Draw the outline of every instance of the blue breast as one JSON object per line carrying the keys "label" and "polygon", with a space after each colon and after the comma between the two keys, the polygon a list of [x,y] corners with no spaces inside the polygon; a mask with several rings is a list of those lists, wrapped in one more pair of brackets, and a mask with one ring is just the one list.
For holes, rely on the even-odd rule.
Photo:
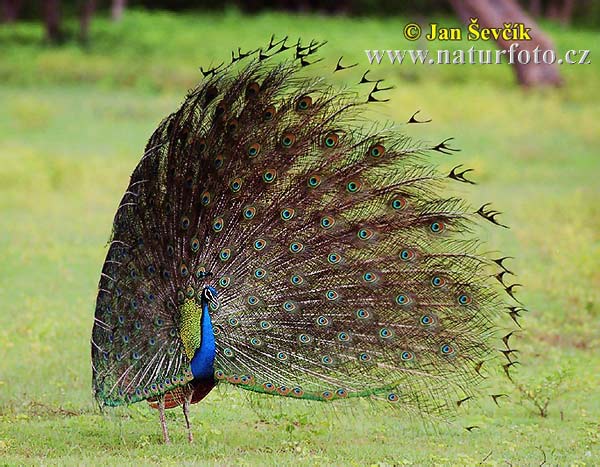
{"label": "blue breast", "polygon": [[214,370],[214,361],[216,349],[213,328],[209,312],[208,304],[204,299],[202,304],[201,341],[201,345],[196,351],[191,362],[191,367],[192,373],[195,379],[200,379],[213,378]]}

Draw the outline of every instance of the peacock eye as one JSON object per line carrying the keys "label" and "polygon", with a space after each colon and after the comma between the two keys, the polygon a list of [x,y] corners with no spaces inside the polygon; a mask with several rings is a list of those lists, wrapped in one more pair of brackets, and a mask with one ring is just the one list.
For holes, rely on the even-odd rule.
{"label": "peacock eye", "polygon": [[249,220],[255,217],[256,213],[256,208],[252,206],[248,207],[244,210],[243,215],[245,219]]}
{"label": "peacock eye", "polygon": [[205,138],[201,138],[197,140],[196,144],[196,148],[199,153],[203,153],[205,151],[206,147],[206,140]]}
{"label": "peacock eye", "polygon": [[255,250],[260,251],[264,249],[266,245],[266,240],[262,239],[258,239],[254,242],[253,246]]}
{"label": "peacock eye", "polygon": [[257,279],[261,279],[265,278],[267,273],[266,273],[265,269],[261,268],[257,268],[254,272],[254,277]]}
{"label": "peacock eye", "polygon": [[205,266],[202,266],[202,265],[198,267],[195,274],[198,279],[202,279],[202,278],[206,277],[206,270]]}
{"label": "peacock eye", "polygon": [[368,283],[372,283],[376,282],[378,278],[376,274],[372,272],[367,272],[363,274],[363,280]]}
{"label": "peacock eye", "polygon": [[446,284],[446,280],[442,277],[438,276],[433,276],[431,280],[431,284],[435,287],[441,287],[445,285]]}
{"label": "peacock eye", "polygon": [[234,178],[230,183],[230,189],[235,193],[239,192],[242,186],[242,182],[243,183],[241,178]]}
{"label": "peacock eye", "polygon": [[349,181],[346,186],[346,190],[350,193],[357,193],[362,188],[362,184],[360,182],[356,181]]}
{"label": "peacock eye", "polygon": [[292,147],[296,140],[296,136],[292,133],[287,132],[283,134],[280,140],[281,144],[284,148],[288,148]]}
{"label": "peacock eye", "polygon": [[218,169],[222,167],[224,163],[224,156],[221,154],[220,154],[215,157],[214,164],[215,168]]}
{"label": "peacock eye", "polygon": [[248,98],[252,98],[257,96],[260,90],[260,85],[256,82],[253,82],[249,83],[246,89],[246,97]]}
{"label": "peacock eye", "polygon": [[429,315],[423,315],[419,321],[423,326],[430,326],[434,324],[435,324],[435,319],[433,316]]}
{"label": "peacock eye", "polygon": [[360,319],[365,319],[369,318],[370,314],[367,310],[361,308],[356,311],[356,316]]}
{"label": "peacock eye", "polygon": [[470,304],[472,300],[469,296],[465,294],[462,294],[458,296],[458,303],[461,305],[466,305]]}
{"label": "peacock eye", "polygon": [[358,231],[357,236],[360,240],[368,240],[372,238],[374,234],[375,233],[371,230],[367,228],[363,228]]}
{"label": "peacock eye", "polygon": [[326,230],[331,228],[335,224],[335,220],[333,217],[329,216],[324,216],[320,221],[320,226]]}
{"label": "peacock eye", "polygon": [[339,293],[334,290],[328,290],[325,295],[328,300],[333,301],[338,299],[339,297]]}
{"label": "peacock eye", "polygon": [[223,115],[226,111],[226,106],[224,102],[222,101],[216,106],[215,111],[215,116],[218,117]]}
{"label": "peacock eye", "polygon": [[350,339],[350,335],[346,332],[342,332],[344,331],[340,332],[339,331],[337,338],[342,342],[348,342]]}
{"label": "peacock eye", "polygon": [[232,132],[236,130],[238,126],[239,123],[237,118],[234,118],[230,120],[227,125],[227,130],[230,132]]}
{"label": "peacock eye", "polygon": [[313,102],[311,97],[307,95],[300,97],[297,102],[296,107],[297,110],[302,111],[306,110],[311,107]]}
{"label": "peacock eye", "polygon": [[266,121],[272,120],[276,113],[276,110],[274,106],[270,105],[264,110],[263,115],[263,119]]}
{"label": "peacock eye", "polygon": [[385,149],[383,145],[379,144],[378,144],[371,146],[368,152],[368,153],[371,157],[378,158],[382,157],[385,153]]}
{"label": "peacock eye", "polygon": [[201,204],[204,206],[206,206],[210,203],[211,199],[210,192],[206,191],[202,193],[201,198]]}
{"label": "peacock eye", "polygon": [[338,145],[339,140],[339,136],[336,132],[331,132],[326,135],[323,141],[325,146],[328,148],[333,148]]}
{"label": "peacock eye", "polygon": [[248,147],[247,152],[250,157],[256,157],[260,152],[261,146],[260,144],[255,142]]}
{"label": "peacock eye", "polygon": [[314,188],[318,187],[321,183],[321,177],[318,175],[313,175],[310,177],[309,178],[307,183],[310,188]]}
{"label": "peacock eye", "polygon": [[398,294],[400,295],[396,296],[396,303],[400,305],[407,305],[409,302],[410,304],[410,297],[405,294]]}
{"label": "peacock eye", "polygon": [[281,216],[282,220],[287,221],[293,218],[295,214],[295,210],[292,208],[284,208],[281,212]]}
{"label": "peacock eye", "polygon": [[[261,321],[260,321],[259,325],[261,329],[266,330],[266,329],[270,329],[272,325],[269,321],[265,320]],[[250,305],[254,305],[258,303],[258,299],[256,297],[252,296],[248,298],[248,302]]]}
{"label": "peacock eye", "polygon": [[297,286],[302,284],[304,280],[301,275],[293,275],[290,280],[292,284]]}
{"label": "peacock eye", "polygon": [[230,284],[231,280],[229,276],[223,276],[223,277],[219,279],[219,286],[225,288],[227,288]]}
{"label": "peacock eye", "polygon": [[263,174],[263,181],[266,183],[271,183],[275,180],[276,176],[277,173],[275,169],[267,169]]}
{"label": "peacock eye", "polygon": [[231,254],[231,250],[228,248],[224,248],[220,251],[219,255],[219,259],[220,257],[221,261],[226,261],[230,259]]}
{"label": "peacock eye", "polygon": [[298,337],[298,339],[301,343],[306,344],[310,342],[311,341],[311,337],[309,335],[305,334],[300,334]]}
{"label": "peacock eye", "polygon": [[341,257],[339,254],[335,253],[330,253],[327,258],[329,263],[333,264],[337,264],[341,261]]}
{"label": "peacock eye", "polygon": [[298,242],[292,242],[289,248],[292,253],[297,253],[301,252],[304,248],[304,246],[302,243]]}
{"label": "peacock eye", "polygon": [[439,233],[443,231],[445,228],[445,226],[443,222],[439,221],[435,221],[430,224],[430,228],[431,232],[435,233]]}
{"label": "peacock eye", "polygon": [[223,228],[224,221],[223,223],[223,218],[219,217],[217,217],[213,222],[213,230],[216,232],[220,232]]}
{"label": "peacock eye", "polygon": [[415,253],[413,250],[409,249],[402,249],[399,255],[401,260],[404,261],[410,261],[414,259],[415,257]]}
{"label": "peacock eye", "polygon": [[406,199],[402,198],[394,198],[391,203],[392,208],[395,210],[401,210],[405,208],[407,204],[407,203]]}
{"label": "peacock eye", "polygon": [[205,106],[213,100],[218,94],[218,90],[215,86],[212,86],[208,87],[205,93],[205,99],[204,104]]}
{"label": "peacock eye", "polygon": [[321,326],[325,326],[329,325],[330,321],[327,317],[323,316],[319,316],[316,321],[317,325]]}
{"label": "peacock eye", "polygon": [[250,339],[250,343],[254,346],[258,346],[257,347],[262,345],[262,341],[258,338],[257,337],[253,337]]}

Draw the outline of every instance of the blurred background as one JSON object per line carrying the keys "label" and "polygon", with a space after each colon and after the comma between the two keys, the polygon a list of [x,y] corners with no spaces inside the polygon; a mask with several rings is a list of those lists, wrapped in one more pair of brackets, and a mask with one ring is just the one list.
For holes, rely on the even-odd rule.
{"label": "blurred background", "polygon": [[[600,209],[600,81],[600,2],[589,0],[432,0],[405,2],[388,0],[154,1],[39,1],[0,0],[0,363],[0,461],[9,465],[49,464],[70,465],[188,464],[241,465],[542,465],[596,465],[600,456]],[[529,310],[519,320],[523,330],[513,337],[522,364],[514,370],[514,383],[493,374],[489,380],[495,394],[504,393],[497,407],[491,399],[463,411],[456,427],[432,426],[363,404],[349,410],[334,411],[276,400],[250,400],[235,391],[215,391],[191,412],[198,434],[196,446],[186,445],[180,414],[170,413],[175,444],[162,447],[155,413],[142,404],[101,415],[92,399],[89,340],[98,280],[116,208],[150,133],[201,78],[200,69],[229,60],[233,49],[249,50],[268,43],[270,36],[327,40],[319,62],[306,70],[344,86],[355,86],[366,69],[393,87],[371,117],[403,124],[418,109],[420,120],[433,119],[432,124],[399,126],[411,136],[436,143],[449,136],[462,152],[430,159],[444,172],[459,164],[475,169],[471,176],[479,185],[450,187],[478,206],[491,200],[511,230],[485,227],[480,232],[490,250],[515,257],[509,265],[523,286],[516,294]],[[553,49],[560,58],[568,50],[590,50],[589,64],[514,67],[510,65],[457,65],[369,64],[364,50],[508,48],[491,42],[405,40],[401,31],[408,22],[460,27],[474,15],[483,27],[523,21],[533,32],[532,44]],[[344,63],[360,65],[341,73],[331,73],[341,55]]]}

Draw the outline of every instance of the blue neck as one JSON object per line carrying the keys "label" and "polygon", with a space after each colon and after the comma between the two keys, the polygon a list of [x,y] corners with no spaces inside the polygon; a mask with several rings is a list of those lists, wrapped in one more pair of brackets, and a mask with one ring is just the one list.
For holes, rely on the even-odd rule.
{"label": "blue neck", "polygon": [[203,299],[202,304],[201,333],[201,346],[196,350],[191,362],[191,367],[192,373],[195,379],[201,379],[212,378],[214,373],[214,361],[216,349],[215,343],[215,339],[207,301]]}

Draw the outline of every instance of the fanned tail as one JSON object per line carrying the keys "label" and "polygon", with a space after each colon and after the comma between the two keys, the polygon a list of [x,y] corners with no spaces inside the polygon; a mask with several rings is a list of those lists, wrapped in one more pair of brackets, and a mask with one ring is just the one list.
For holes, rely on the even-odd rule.
{"label": "fanned tail", "polygon": [[[432,153],[451,154],[454,150],[447,139],[434,146],[413,141],[392,127],[374,125],[364,120],[364,107],[383,100],[381,80],[361,79],[372,86],[366,99],[350,91],[342,91],[298,72],[318,59],[311,58],[322,43],[296,44],[272,39],[266,48],[232,55],[232,63],[203,71],[204,81],[189,93],[180,109],[164,120],[148,143],[115,219],[114,237],[104,274],[120,280],[102,279],[97,311],[95,363],[106,353],[109,357],[96,370],[96,387],[106,400],[130,402],[170,391],[169,404],[178,402],[179,389],[190,383],[189,360],[183,349],[179,308],[209,284],[219,291],[220,306],[210,309],[216,341],[215,380],[256,392],[321,401],[358,397],[384,399],[396,406],[433,414],[448,413],[475,395],[483,364],[497,354],[498,320],[507,307],[493,278],[501,264],[484,257],[470,227],[481,217],[499,225],[498,213],[485,205],[477,212],[461,199],[442,195],[450,179],[472,184],[459,165],[448,174],[440,174],[431,163]],[[126,362],[119,366],[115,345],[129,332],[118,326],[119,314],[112,312],[124,303],[142,317],[139,348],[146,352],[151,333],[166,352],[156,364],[149,349],[137,367],[129,347]],[[271,56],[295,51],[294,60],[274,63]],[[515,322],[521,309],[512,307],[508,313]],[[131,299],[151,305],[134,308]],[[127,321],[135,333],[138,320]],[[340,71],[353,66],[342,66],[339,60],[335,69]],[[408,123],[427,123],[414,117]],[[514,286],[504,286],[510,295]]]}

